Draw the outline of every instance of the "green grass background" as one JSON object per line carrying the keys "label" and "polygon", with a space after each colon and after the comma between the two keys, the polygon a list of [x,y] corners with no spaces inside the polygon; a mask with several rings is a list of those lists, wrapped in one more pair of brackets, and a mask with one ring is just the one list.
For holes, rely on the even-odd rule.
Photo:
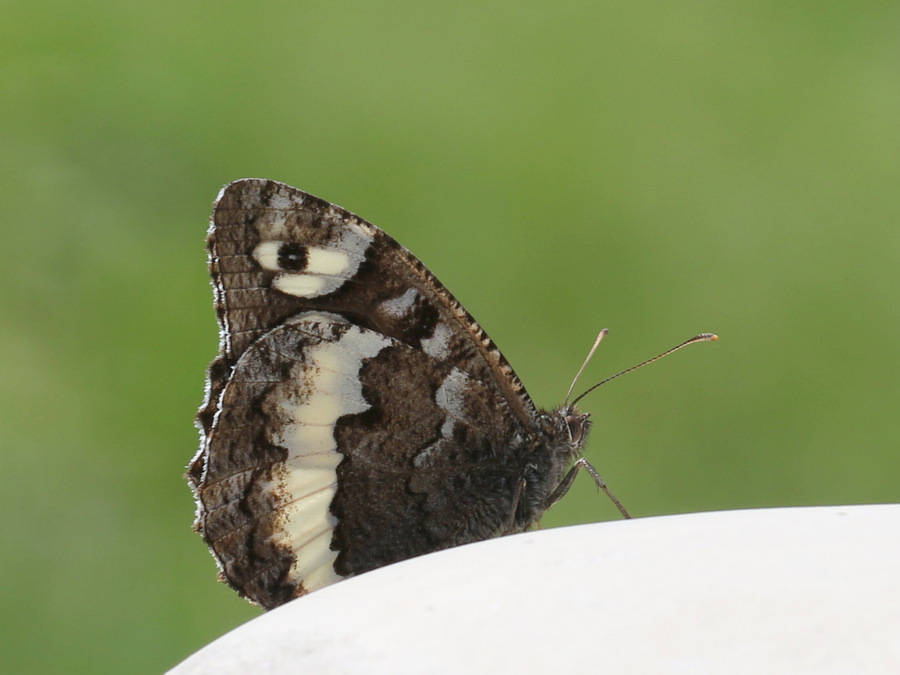
{"label": "green grass background", "polygon": [[[217,340],[203,245],[210,203],[223,183],[248,175],[280,179],[362,214],[413,250],[469,308],[504,351],[540,406],[558,405],[599,327],[611,328],[581,387],[704,330],[722,336],[602,388],[583,402],[596,422],[587,455],[634,514],[641,516],[719,509],[897,501],[900,493],[897,417],[900,256],[900,4],[878,2],[394,2],[95,2],[5,2],[0,9],[0,528],[0,668],[5,672],[160,672],[258,612],[216,581],[214,563],[190,526],[194,506],[181,474],[198,441],[192,420]],[[612,505],[584,477],[543,523],[548,527],[617,517]]]}

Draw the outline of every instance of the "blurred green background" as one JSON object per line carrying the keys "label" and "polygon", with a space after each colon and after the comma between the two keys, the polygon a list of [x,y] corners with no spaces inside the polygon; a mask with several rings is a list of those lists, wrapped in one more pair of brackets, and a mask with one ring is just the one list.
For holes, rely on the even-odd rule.
{"label": "blurred green background", "polygon": [[[210,204],[223,183],[248,175],[279,179],[342,205],[381,226],[418,255],[469,308],[508,356],[539,406],[558,405],[599,327],[612,328],[579,388],[704,330],[722,336],[602,388],[583,403],[596,422],[587,455],[636,516],[718,509],[897,501],[900,495],[897,418],[900,317],[900,4],[877,2],[456,2],[160,2],[5,2],[0,10],[0,333],[3,374],[0,380],[0,501],[2,508],[0,667],[4,672],[160,672],[258,612],[216,581],[213,561],[190,527],[194,505],[181,475],[198,442],[192,418],[202,397],[203,373],[218,344],[203,246]],[[545,517],[544,527],[616,518],[614,507],[582,477],[569,497]]]}

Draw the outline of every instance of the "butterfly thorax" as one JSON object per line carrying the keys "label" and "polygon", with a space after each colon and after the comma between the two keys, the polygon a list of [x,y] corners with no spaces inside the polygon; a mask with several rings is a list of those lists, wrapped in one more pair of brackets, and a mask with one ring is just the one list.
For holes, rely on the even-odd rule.
{"label": "butterfly thorax", "polygon": [[581,456],[590,427],[589,415],[580,413],[573,406],[565,406],[553,411],[540,411],[537,421],[540,433],[536,438],[536,443],[526,458],[521,477],[524,481],[515,519],[517,528],[526,529],[537,522],[545,510],[555,502],[554,494],[574,461]]}

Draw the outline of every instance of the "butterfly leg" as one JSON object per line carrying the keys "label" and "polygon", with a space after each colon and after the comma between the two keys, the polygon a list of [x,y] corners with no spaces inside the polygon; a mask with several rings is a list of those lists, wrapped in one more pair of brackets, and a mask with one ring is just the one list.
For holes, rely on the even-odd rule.
{"label": "butterfly leg", "polygon": [[518,504],[525,486],[526,485],[526,481],[524,477],[520,477],[517,483],[513,498],[508,520],[504,531],[504,535],[513,533],[515,531],[516,515]]}
{"label": "butterfly leg", "polygon": [[598,488],[604,492],[607,496],[616,506],[624,518],[632,518],[617,497],[613,494],[595,468],[583,457],[576,461],[557,487],[547,498],[544,504],[543,509],[545,510],[561,499],[570,489],[579,470],[583,468],[592,476]]}

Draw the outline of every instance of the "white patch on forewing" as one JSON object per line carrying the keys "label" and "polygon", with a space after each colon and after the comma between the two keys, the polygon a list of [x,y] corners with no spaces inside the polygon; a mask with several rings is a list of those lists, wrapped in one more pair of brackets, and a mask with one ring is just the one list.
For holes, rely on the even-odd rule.
{"label": "white patch on forewing", "polygon": [[397,318],[403,317],[413,305],[418,295],[418,291],[413,288],[409,288],[403,295],[380,302],[381,309],[390,316]]}
{"label": "white patch on forewing", "polygon": [[314,297],[325,294],[325,287],[328,285],[324,277],[302,274],[283,274],[276,277],[273,282],[273,287],[282,292],[297,297]]}
{"label": "white patch on forewing", "polygon": [[[305,363],[295,367],[291,378],[306,385],[301,395],[283,399],[280,407],[290,421],[273,440],[289,451],[287,459],[273,468],[273,481],[269,488],[282,497],[282,505],[275,518],[273,540],[292,549],[295,559],[290,573],[310,591],[340,580],[332,567],[338,553],[329,549],[336,520],[329,509],[337,488],[336,468],[344,456],[338,452],[334,435],[336,423],[340,417],[365,411],[370,407],[363,398],[359,375],[363,360],[376,355],[391,342],[380,334],[352,326],[338,341],[310,345],[305,348]],[[327,320],[323,316],[310,314],[290,323],[297,324]]]}
{"label": "white patch on forewing", "polygon": [[344,251],[324,248],[312,247],[308,249],[308,259],[306,271],[312,274],[317,274],[329,276],[338,276],[342,277],[351,267],[351,261],[349,256]]}
{"label": "white patch on forewing", "polygon": [[303,202],[303,198],[298,198],[290,192],[286,191],[279,185],[279,189],[271,194],[268,200],[267,207],[277,211],[284,211],[301,206]]}
{"label": "white patch on forewing", "polygon": [[278,262],[279,256],[279,251],[284,242],[278,241],[264,241],[256,246],[252,253],[253,257],[263,269],[271,271],[279,271],[280,269]]}
{"label": "white patch on forewing", "polygon": [[439,322],[435,327],[432,337],[422,340],[421,344],[424,351],[431,356],[438,359],[445,360],[449,357],[450,353],[449,349],[452,332],[449,326],[443,322]]}

